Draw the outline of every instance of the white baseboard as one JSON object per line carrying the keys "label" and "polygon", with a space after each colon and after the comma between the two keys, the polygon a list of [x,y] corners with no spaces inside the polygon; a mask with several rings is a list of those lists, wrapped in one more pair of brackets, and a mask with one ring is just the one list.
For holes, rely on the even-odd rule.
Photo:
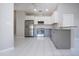
{"label": "white baseboard", "polygon": [[24,38],[24,36],[16,36],[16,38]]}
{"label": "white baseboard", "polygon": [[9,51],[14,50],[14,47],[10,47],[12,48],[8,48],[6,49],[0,50],[0,52],[5,52]]}

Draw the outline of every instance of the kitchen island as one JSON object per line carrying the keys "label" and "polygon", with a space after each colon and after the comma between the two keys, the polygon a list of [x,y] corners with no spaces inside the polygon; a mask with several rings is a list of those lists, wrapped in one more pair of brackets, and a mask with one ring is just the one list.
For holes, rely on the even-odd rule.
{"label": "kitchen island", "polygon": [[34,29],[38,29],[41,28],[51,30],[49,31],[50,35],[47,37],[50,37],[50,39],[54,44],[57,49],[71,49],[72,45],[72,41],[73,43],[72,39],[72,35],[71,34],[73,29],[72,29],[69,27],[63,28],[65,27],[54,27],[51,25],[36,25],[35,24]]}
{"label": "kitchen island", "polygon": [[52,42],[53,42],[56,48],[59,49],[70,49],[71,47],[71,30],[69,29],[52,29],[51,32],[51,37],[50,37]]}

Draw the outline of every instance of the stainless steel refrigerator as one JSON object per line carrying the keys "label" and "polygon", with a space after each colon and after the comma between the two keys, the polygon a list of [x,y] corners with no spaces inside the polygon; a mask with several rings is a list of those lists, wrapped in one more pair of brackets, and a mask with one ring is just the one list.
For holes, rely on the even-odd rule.
{"label": "stainless steel refrigerator", "polygon": [[25,32],[24,30],[25,34],[25,37],[32,37],[33,35],[33,27],[34,21],[32,20],[25,20]]}

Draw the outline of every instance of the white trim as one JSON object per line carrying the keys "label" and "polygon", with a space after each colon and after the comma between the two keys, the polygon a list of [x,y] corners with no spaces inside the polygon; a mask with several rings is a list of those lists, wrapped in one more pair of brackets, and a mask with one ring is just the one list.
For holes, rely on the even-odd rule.
{"label": "white trim", "polygon": [[15,38],[24,38],[24,36],[15,36]]}
{"label": "white trim", "polygon": [[6,49],[0,50],[0,52],[4,52],[14,50],[14,47],[10,47],[12,48],[8,48]]}

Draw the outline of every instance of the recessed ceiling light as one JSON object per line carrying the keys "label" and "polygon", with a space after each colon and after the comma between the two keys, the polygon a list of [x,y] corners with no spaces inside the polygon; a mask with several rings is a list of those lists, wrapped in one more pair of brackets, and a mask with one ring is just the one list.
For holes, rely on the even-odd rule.
{"label": "recessed ceiling light", "polygon": [[34,11],[37,11],[37,9],[34,9]]}
{"label": "recessed ceiling light", "polygon": [[48,11],[48,9],[44,9],[47,11]]}

